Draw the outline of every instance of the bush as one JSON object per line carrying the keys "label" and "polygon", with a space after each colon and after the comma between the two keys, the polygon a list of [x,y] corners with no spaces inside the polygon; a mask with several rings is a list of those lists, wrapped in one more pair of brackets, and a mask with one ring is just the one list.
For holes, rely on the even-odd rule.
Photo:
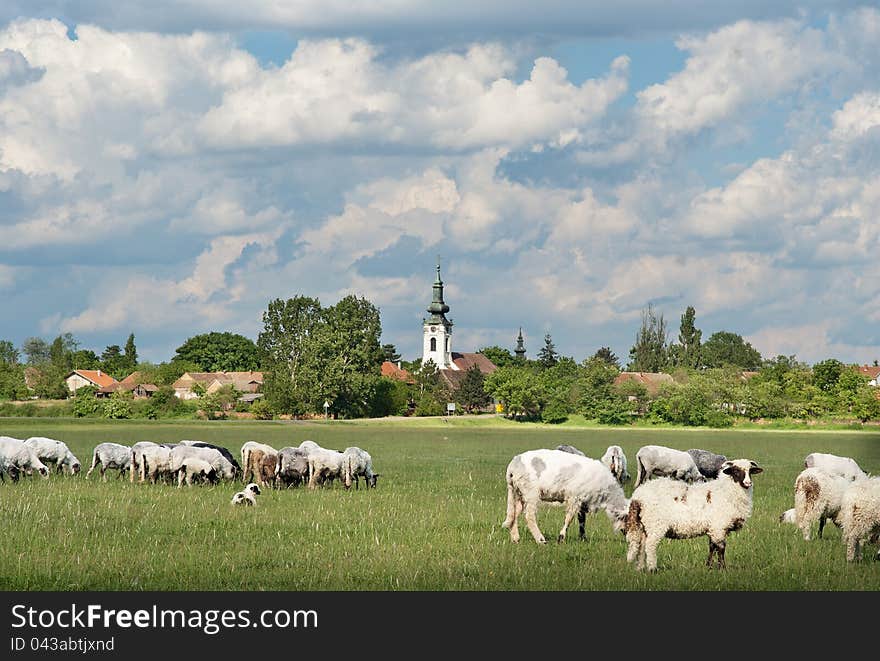
{"label": "bush", "polygon": [[632,420],[631,407],[628,401],[616,399],[607,400],[596,412],[596,419],[600,424],[615,425],[631,424]]}
{"label": "bush", "polygon": [[118,392],[113,394],[110,398],[104,401],[102,407],[102,417],[110,419],[127,419],[132,417],[132,409],[131,402]]}
{"label": "bush", "polygon": [[273,417],[273,412],[269,403],[263,398],[254,401],[251,405],[249,411],[254,417],[255,419],[262,420],[271,420]]}
{"label": "bush", "polygon": [[447,412],[445,406],[436,401],[433,397],[425,393],[418,401],[415,411],[415,416],[438,416],[443,415]]}
{"label": "bush", "polygon": [[72,412],[75,417],[95,417],[99,415],[101,410],[101,404],[96,397],[97,389],[91,386],[87,386],[78,389],[72,405]]}
{"label": "bush", "polygon": [[544,423],[553,424],[558,424],[564,422],[568,419],[568,414],[565,403],[559,400],[555,399],[547,403],[542,410],[541,414],[541,418]]}
{"label": "bush", "polygon": [[714,410],[707,413],[705,421],[706,426],[714,428],[725,428],[733,426],[733,418],[729,415],[717,410]]}

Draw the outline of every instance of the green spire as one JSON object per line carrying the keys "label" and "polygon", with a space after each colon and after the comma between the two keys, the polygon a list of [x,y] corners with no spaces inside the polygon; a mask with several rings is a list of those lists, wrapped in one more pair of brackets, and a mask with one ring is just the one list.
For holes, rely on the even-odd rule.
{"label": "green spire", "polygon": [[433,294],[432,301],[427,310],[431,315],[427,322],[434,324],[438,324],[442,323],[447,324],[451,323],[444,316],[450,309],[443,299],[443,284],[440,274],[440,264],[438,255],[438,262],[436,268],[437,273],[435,281],[433,285]]}
{"label": "green spire", "polygon": [[516,347],[514,352],[518,360],[524,360],[526,351],[524,347],[524,343],[521,328],[520,326],[519,331]]}

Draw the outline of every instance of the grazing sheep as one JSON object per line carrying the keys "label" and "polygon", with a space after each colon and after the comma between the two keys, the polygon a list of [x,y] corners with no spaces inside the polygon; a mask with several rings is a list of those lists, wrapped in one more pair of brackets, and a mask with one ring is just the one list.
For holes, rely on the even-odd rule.
{"label": "grazing sheep", "polygon": [[586,456],[584,453],[575,447],[567,444],[563,444],[554,448],[558,451],[561,451],[581,456]]}
{"label": "grazing sheep", "polygon": [[27,445],[23,440],[5,436],[0,436],[0,464],[2,468],[0,474],[8,473],[13,481],[17,481],[19,476],[22,472],[31,476],[35,470],[46,480],[49,476],[49,470],[42,462],[32,448]]}
{"label": "grazing sheep", "polygon": [[805,468],[819,468],[830,474],[836,474],[851,480],[867,477],[867,475],[854,460],[848,457],[842,457],[830,454],[818,453],[811,453],[806,456],[804,463]]}
{"label": "grazing sheep", "polygon": [[171,459],[173,450],[163,445],[154,445],[142,448],[140,455],[140,482],[144,482],[147,478],[152,485],[161,477],[175,474],[179,467],[172,467],[172,463]]}
{"label": "grazing sheep", "polygon": [[526,523],[535,541],[540,544],[547,543],[537,524],[536,513],[540,502],[561,502],[566,509],[564,523],[557,540],[563,543],[568,526],[575,515],[582,516],[604,508],[615,530],[623,531],[628,505],[622,488],[604,464],[596,460],[561,451],[543,449],[530,451],[514,456],[508,466],[505,474],[508,487],[507,514],[502,526],[509,529],[511,541],[515,543],[519,542],[518,518],[520,513],[524,513]]}
{"label": "grazing sheep", "polygon": [[315,442],[310,440],[304,440],[299,446],[299,448],[308,452],[315,450],[324,449]]}
{"label": "grazing sheep", "polygon": [[286,447],[280,450],[278,454],[278,460],[276,466],[276,484],[288,487],[292,486],[298,486],[304,483],[308,480],[308,453],[300,448]]}
{"label": "grazing sheep", "polygon": [[370,454],[360,448],[354,447],[347,447],[343,453],[343,464],[344,482],[346,489],[350,489],[352,478],[355,482],[356,490],[359,489],[359,475],[364,477],[367,488],[375,488],[377,484],[377,480],[380,475],[373,472],[372,461]]}
{"label": "grazing sheep", "polygon": [[230,503],[234,505],[252,506],[256,506],[256,496],[261,494],[261,491],[258,485],[254,483],[249,483],[242,492],[235,493]]}
{"label": "grazing sheep", "polygon": [[801,530],[805,540],[810,541],[812,523],[819,522],[818,535],[821,539],[826,519],[831,519],[833,523],[839,527],[840,522],[838,517],[844,493],[853,482],[846,477],[830,474],[819,468],[807,468],[798,475],[795,482],[795,510],[796,524]]}
{"label": "grazing sheep", "polygon": [[198,457],[186,457],[182,461],[177,473],[178,477],[178,488],[180,488],[185,480],[188,486],[192,486],[193,478],[196,476],[212,484],[217,482],[217,471],[210,463]]}
{"label": "grazing sheep", "polygon": [[713,556],[717,555],[718,568],[725,568],[726,537],[732,531],[739,530],[752,513],[753,487],[751,476],[763,471],[755,462],[744,459],[724,462],[717,479],[696,484],[688,484],[669,478],[661,478],[647,482],[635,490],[631,497],[626,525],[628,544],[627,562],[637,561],[637,569],[657,570],[656,550],[660,540],[666,537],[673,539],[691,538],[705,535],[709,536],[709,554],[706,565],[712,566]]}
{"label": "grazing sheep", "polygon": [[308,456],[309,468],[309,478],[308,487],[313,490],[317,487],[319,481],[322,483],[327,480],[333,481],[335,478],[344,479],[344,454],[334,450],[322,449],[310,451]]}
{"label": "grazing sheep", "polygon": [[[875,477],[856,481],[849,486],[843,496],[839,518],[841,522],[842,536],[846,546],[846,559],[850,562],[861,561],[861,545],[870,539],[870,543],[877,543],[880,538],[880,478]],[[880,561],[880,548],[875,558]]]}
{"label": "grazing sheep", "polygon": [[797,524],[796,513],[795,508],[792,508],[782,513],[779,518],[779,522],[784,523]]}
{"label": "grazing sheep", "polygon": [[[275,465],[271,465],[271,473],[266,472],[269,467],[270,460],[273,459],[277,465],[277,450],[268,445],[252,441],[248,441],[241,447],[241,465],[243,470],[242,479],[243,482],[249,479],[265,485],[266,482],[274,482],[275,472]],[[254,460],[251,459],[251,453],[255,450],[259,450],[262,454]]]}
{"label": "grazing sheep", "polygon": [[698,449],[690,449],[686,451],[694,461],[701,475],[708,479],[714,479],[717,477],[722,465],[728,458],[724,455],[716,454],[706,450]]}
{"label": "grazing sheep", "polygon": [[653,476],[669,477],[687,482],[694,482],[702,479],[699,469],[690,455],[686,452],[669,448],[663,446],[650,445],[640,448],[636,455],[637,467],[637,477],[634,487],[638,487]]}
{"label": "grazing sheep", "polygon": [[630,480],[630,476],[627,471],[627,462],[625,454],[622,448],[616,444],[608,447],[605,453],[600,460],[603,464],[607,466],[621,485]]}
{"label": "grazing sheep", "polygon": [[216,450],[222,454],[224,458],[232,464],[235,476],[242,475],[242,468],[234,456],[227,448],[200,441],[186,440],[182,440],[179,445],[186,445],[191,447],[208,448]]}
{"label": "grazing sheep", "polygon": [[159,444],[149,441],[138,441],[130,449],[130,473],[129,477],[131,482],[134,482],[135,473],[139,476],[139,482],[144,482],[144,474],[142,457],[144,449],[150,447],[158,446]]}
{"label": "grazing sheep", "polygon": [[40,460],[45,464],[51,463],[55,465],[57,473],[62,473],[65,468],[72,475],[76,474],[81,470],[81,465],[79,461],[64,442],[44,437],[31,437],[23,442],[30,447],[37,455]]}
{"label": "grazing sheep", "polygon": [[117,478],[122,477],[127,469],[131,468],[132,448],[120,444],[107,442],[99,444],[94,448],[92,464],[86,475],[87,480],[99,463],[102,480],[106,482],[106,469],[118,469]]}
{"label": "grazing sheep", "polygon": [[215,470],[217,479],[233,480],[235,475],[234,466],[219,450],[212,448],[195,447],[195,446],[180,444],[170,450],[170,464],[169,468],[171,473],[178,473],[184,461],[189,458],[198,458],[210,464]]}

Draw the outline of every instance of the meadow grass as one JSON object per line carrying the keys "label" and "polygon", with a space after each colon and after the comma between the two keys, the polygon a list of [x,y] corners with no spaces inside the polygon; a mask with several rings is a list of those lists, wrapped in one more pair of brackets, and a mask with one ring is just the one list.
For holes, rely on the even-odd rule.
{"label": "meadow grass", "polygon": [[[797,528],[777,522],[779,514],[793,505],[793,483],[808,452],[822,451],[855,457],[867,471],[880,474],[880,433],[585,428],[520,425],[487,417],[467,420],[340,422],[305,424],[270,422],[169,422],[0,419],[0,434],[22,438],[40,434],[65,441],[84,464],[83,473],[76,477],[27,478],[0,486],[0,590],[880,590],[880,562],[846,563],[839,530],[829,524],[824,539],[804,542]],[[587,541],[578,542],[575,522],[565,544],[536,545],[521,521],[522,543],[514,545],[501,525],[506,507],[505,467],[514,453],[567,442],[598,458],[609,444],[622,445],[632,465],[638,447],[649,443],[681,448],[700,447],[757,461],[766,471],[755,478],[755,504],[752,519],[728,541],[726,572],[706,569],[707,538],[660,542],[658,574],[640,574],[625,562],[625,542],[602,513],[588,517]],[[233,508],[228,501],[241,484],[178,489],[174,486],[129,484],[128,480],[84,480],[94,446],[99,442],[176,441],[188,438],[222,444],[236,453],[246,440],[259,440],[280,448],[309,438],[334,449],[354,445],[368,449],[381,476],[378,489],[264,490],[256,508]],[[548,539],[554,539],[562,522],[562,507],[541,508],[537,520]]]}

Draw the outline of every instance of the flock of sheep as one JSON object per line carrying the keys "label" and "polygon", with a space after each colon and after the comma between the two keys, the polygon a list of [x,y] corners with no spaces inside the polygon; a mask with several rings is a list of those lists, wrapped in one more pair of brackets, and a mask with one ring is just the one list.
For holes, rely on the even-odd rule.
{"label": "flock of sheep", "polygon": [[[94,448],[91,465],[86,475],[87,480],[97,467],[105,482],[107,469],[116,469],[120,478],[128,471],[130,481],[155,483],[165,479],[176,480],[178,487],[196,482],[215,484],[222,480],[232,481],[239,478],[247,485],[244,490],[235,494],[232,499],[233,505],[254,505],[263,486],[289,487],[307,483],[310,489],[339,479],[348,490],[353,482],[358,489],[360,478],[364,478],[367,487],[376,487],[379,474],[374,472],[370,454],[361,448],[351,446],[343,451],[327,449],[310,440],[303,441],[298,447],[285,447],[279,451],[266,444],[248,441],[241,448],[241,463],[224,447],[198,441],[183,440],[178,443],[137,442],[131,447],[115,443],[101,443]],[[0,482],[7,476],[17,482],[21,474],[31,475],[36,472],[45,478],[49,478],[48,464],[54,464],[58,473],[65,471],[76,475],[81,469],[81,463],[62,441],[41,437],[34,437],[24,440],[0,435]]]}
{"label": "flock of sheep", "polygon": [[[756,462],[746,459],[728,460],[725,456],[698,449],[683,451],[655,445],[644,446],[636,453],[637,475],[631,499],[626,498],[621,485],[629,479],[625,454],[619,446],[610,446],[601,460],[592,459],[568,444],[553,449],[533,450],[514,456],[506,470],[507,492],[507,515],[502,526],[509,529],[511,541],[519,542],[518,518],[522,514],[535,542],[547,543],[537,524],[536,513],[541,502],[563,504],[566,516],[557,540],[561,543],[574,516],[578,516],[580,535],[583,539],[586,515],[604,509],[615,530],[624,534],[628,543],[627,560],[641,570],[657,571],[657,548],[662,538],[680,539],[707,536],[709,540],[708,566],[724,567],[727,534],[740,529],[752,514],[753,494],[752,476],[763,472]],[[809,540],[811,525],[819,520],[819,536],[827,518],[841,528],[848,562],[860,559],[860,546],[868,539],[875,544],[880,536],[880,477],[869,477],[853,459],[814,452],[805,458],[805,469],[795,481],[795,508],[784,513],[779,519],[797,524]]]}

